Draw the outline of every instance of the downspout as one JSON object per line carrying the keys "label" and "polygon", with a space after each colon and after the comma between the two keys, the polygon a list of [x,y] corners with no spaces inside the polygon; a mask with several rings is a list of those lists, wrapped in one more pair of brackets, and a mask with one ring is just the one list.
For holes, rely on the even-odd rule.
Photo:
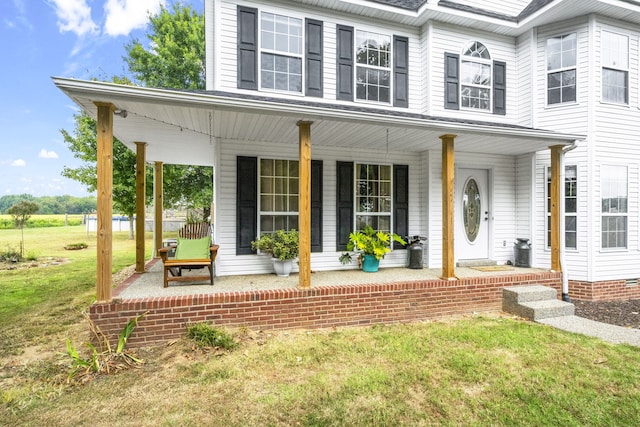
{"label": "downspout", "polygon": [[565,233],[565,168],[565,154],[577,148],[577,141],[574,141],[571,145],[563,148],[560,157],[560,210],[562,219],[560,222],[560,258],[562,281],[562,300],[566,302],[570,302],[568,280],[568,276],[567,265],[565,261],[565,242],[566,238]]}

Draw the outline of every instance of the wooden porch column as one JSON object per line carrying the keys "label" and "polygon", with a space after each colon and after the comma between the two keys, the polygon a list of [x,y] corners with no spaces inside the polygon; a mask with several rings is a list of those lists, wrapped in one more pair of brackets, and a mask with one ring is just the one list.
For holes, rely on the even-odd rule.
{"label": "wooden porch column", "polygon": [[163,162],[155,162],[154,173],[154,247],[154,257],[158,258],[159,254],[158,250],[162,247],[163,231]]}
{"label": "wooden porch column", "polygon": [[114,104],[96,102],[97,110],[97,239],[97,271],[96,298],[98,302],[111,302],[112,275],[112,207],[113,175],[113,112],[115,108]]}
{"label": "wooden porch column", "polygon": [[551,153],[551,178],[550,201],[550,231],[551,261],[551,270],[558,272],[562,271],[560,256],[561,223],[562,217],[560,202],[561,192],[561,171],[563,146],[556,145],[550,147]]}
{"label": "wooden porch column", "polygon": [[311,249],[311,144],[310,129],[312,122],[308,121],[298,121],[297,124],[299,128],[299,283],[298,287],[302,289],[309,289],[311,285],[310,251]]}
{"label": "wooden porch column", "polygon": [[142,142],[135,142],[136,146],[136,227],[135,233],[136,243],[136,266],[135,271],[142,274],[145,270],[145,215],[146,193],[146,143]]}
{"label": "wooden porch column", "polygon": [[455,165],[454,160],[454,140],[456,135],[450,134],[446,134],[439,137],[442,141],[442,221],[443,225],[442,236],[442,279],[447,280],[455,280],[454,241],[454,196],[455,192],[454,185],[455,174],[454,169]]}

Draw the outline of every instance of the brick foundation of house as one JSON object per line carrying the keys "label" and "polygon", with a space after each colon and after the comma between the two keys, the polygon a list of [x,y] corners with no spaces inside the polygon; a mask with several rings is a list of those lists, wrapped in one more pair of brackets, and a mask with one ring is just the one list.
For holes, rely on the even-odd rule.
{"label": "brick foundation of house", "polygon": [[640,287],[637,280],[629,281],[622,279],[620,280],[614,280],[597,282],[569,281],[569,295],[572,299],[591,301],[610,301],[621,300],[640,299]]}
{"label": "brick foundation of house", "polygon": [[128,342],[128,348],[134,348],[156,344],[179,338],[186,334],[186,326],[191,323],[204,322],[230,327],[247,327],[253,329],[279,329],[335,327],[416,321],[452,315],[499,311],[501,307],[502,288],[507,286],[531,284],[539,284],[553,287],[559,291],[561,287],[561,277],[558,273],[540,272],[523,274],[468,278],[453,281],[435,280],[363,285],[349,285],[314,287],[308,290],[287,289],[131,299],[115,299],[109,303],[95,303],[90,308],[90,318],[113,343],[117,342],[117,337],[127,322],[142,313],[147,313],[141,320]]}

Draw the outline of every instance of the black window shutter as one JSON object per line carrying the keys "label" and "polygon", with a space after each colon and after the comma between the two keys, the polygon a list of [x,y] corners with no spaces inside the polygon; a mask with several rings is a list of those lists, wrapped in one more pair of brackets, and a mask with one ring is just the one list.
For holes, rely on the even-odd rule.
{"label": "black window shutter", "polygon": [[337,251],[343,251],[347,250],[347,244],[349,241],[349,234],[353,231],[354,211],[354,192],[353,188],[354,182],[354,166],[352,162],[337,162],[337,217],[337,229],[336,241]]}
{"label": "black window shutter", "polygon": [[237,84],[238,88],[258,90],[258,63],[257,59],[258,49],[258,36],[257,32],[258,26],[258,9],[238,6],[237,11],[237,42],[238,46],[237,61]]}
{"label": "black window shutter", "polygon": [[459,110],[459,54],[445,53],[445,88],[444,105],[445,109],[450,109]]}
{"label": "black window shutter", "polygon": [[493,79],[494,99],[493,114],[506,115],[506,62],[494,61],[493,64]]}
{"label": "black window shutter", "polygon": [[[409,204],[409,188],[408,165],[394,165],[393,168],[394,189],[393,196],[394,196],[393,205],[394,233],[398,234],[405,240],[409,233],[408,228]],[[404,246],[394,241],[394,248],[399,249],[404,248]]]}
{"label": "black window shutter", "polygon": [[306,96],[323,97],[323,22],[311,19],[306,19],[306,53],[305,57],[306,63]]}
{"label": "black window shutter", "polygon": [[323,236],[322,218],[323,184],[323,162],[320,160],[312,160],[311,165],[311,252],[322,252]]}
{"label": "black window shutter", "polygon": [[394,101],[393,105],[396,107],[408,107],[408,38],[406,37],[394,36],[394,47],[393,51],[394,57]]}
{"label": "black window shutter", "polygon": [[342,100],[353,101],[354,83],[354,56],[353,58],[354,42],[353,27],[337,25],[337,92],[336,96],[338,100]]}
{"label": "black window shutter", "polygon": [[257,186],[258,182],[257,169],[257,157],[239,157],[237,159],[237,183],[236,228],[236,255],[256,253],[251,249],[251,242],[257,238]]}

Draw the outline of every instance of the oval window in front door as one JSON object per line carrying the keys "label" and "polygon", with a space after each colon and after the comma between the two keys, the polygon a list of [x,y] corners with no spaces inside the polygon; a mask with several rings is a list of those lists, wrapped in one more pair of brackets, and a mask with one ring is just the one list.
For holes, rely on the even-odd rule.
{"label": "oval window in front door", "polygon": [[465,184],[463,195],[463,203],[462,210],[464,227],[467,238],[470,242],[474,242],[477,238],[480,227],[480,222],[481,202],[478,185],[474,178],[469,178]]}

